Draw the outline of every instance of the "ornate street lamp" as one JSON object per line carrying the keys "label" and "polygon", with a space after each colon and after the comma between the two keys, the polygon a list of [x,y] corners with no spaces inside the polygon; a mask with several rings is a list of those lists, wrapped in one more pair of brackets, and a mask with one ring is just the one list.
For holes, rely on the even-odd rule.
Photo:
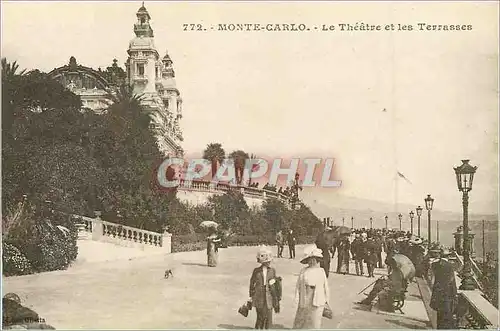
{"label": "ornate street lamp", "polygon": [[413,237],[413,226],[414,212],[412,211],[411,210],[409,214],[411,225],[411,234]]}
{"label": "ornate street lamp", "polygon": [[421,231],[420,233],[421,227],[420,222],[423,208],[420,206],[419,205],[416,209],[416,211],[418,219],[418,237],[422,236],[421,235]]}
{"label": "ornate street lamp", "polygon": [[401,232],[402,229],[402,217],[403,217],[401,213],[398,215],[399,223],[399,228]]}
{"label": "ornate street lamp", "polygon": [[371,216],[370,219],[370,229],[373,229],[373,220]]}
{"label": "ornate street lamp", "polygon": [[427,198],[424,199],[426,208],[428,212],[428,243],[430,249],[431,243],[431,212],[433,205],[434,199],[430,197],[432,196],[429,194],[428,193]]}
{"label": "ornate street lamp", "polygon": [[468,193],[472,188],[473,178],[477,168],[470,165],[468,160],[462,160],[462,165],[456,168],[454,168],[456,176],[458,189],[463,193],[463,198],[462,202],[463,206],[463,254],[464,264],[462,272],[462,281],[459,289],[464,290],[473,290],[476,288],[472,272],[472,263],[470,255],[471,251],[469,234],[468,217]]}
{"label": "ornate street lamp", "polygon": [[298,210],[302,207],[301,206],[299,202],[299,190],[302,190],[302,186],[300,184],[300,180],[299,182],[300,176],[298,172],[295,175],[294,180],[292,185],[292,189],[291,206],[293,210]]}
{"label": "ornate street lamp", "polygon": [[386,214],[385,219],[385,227],[387,231],[388,229],[388,217]]}

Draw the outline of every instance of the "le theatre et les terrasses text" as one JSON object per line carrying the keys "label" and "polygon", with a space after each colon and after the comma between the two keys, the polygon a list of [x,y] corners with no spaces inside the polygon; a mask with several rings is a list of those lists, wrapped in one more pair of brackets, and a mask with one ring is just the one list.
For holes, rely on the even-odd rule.
{"label": "le theatre et les terrasses text", "polygon": [[473,27],[469,24],[430,24],[426,23],[406,24],[397,23],[383,24],[369,24],[362,22],[346,23],[330,24],[310,25],[302,23],[267,23],[263,24],[259,23],[219,23],[215,24],[197,23],[184,23],[182,26],[183,31],[201,31],[242,32],[259,31],[280,32],[284,31],[293,32],[316,31],[331,32],[353,32],[388,31],[442,31],[472,31]]}

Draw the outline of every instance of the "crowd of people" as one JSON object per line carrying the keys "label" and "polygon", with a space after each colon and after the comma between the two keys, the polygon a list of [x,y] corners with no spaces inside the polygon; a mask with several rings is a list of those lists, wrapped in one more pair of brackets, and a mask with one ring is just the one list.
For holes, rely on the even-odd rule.
{"label": "crowd of people", "polygon": [[[331,260],[337,255],[336,273],[343,275],[353,275],[374,278],[374,270],[378,268],[387,268],[387,276],[380,277],[370,284],[372,288],[367,297],[357,303],[363,305],[372,305],[376,297],[381,308],[388,311],[393,311],[402,307],[409,282],[415,277],[425,278],[432,271],[434,282],[430,306],[437,311],[437,329],[445,329],[455,325],[454,315],[457,291],[454,276],[453,264],[448,261],[452,252],[441,247],[428,246],[426,241],[407,232],[388,229],[350,229],[342,227],[344,231],[340,233],[334,229],[327,227],[318,236],[314,245],[306,247],[301,263],[308,265],[300,271],[296,286],[296,296],[298,300],[298,306],[294,322],[294,329],[321,328],[322,318],[330,316],[328,280]],[[257,254],[257,260],[261,265],[254,269],[250,278],[249,300],[238,311],[246,317],[253,306],[257,316],[255,329],[268,329],[272,327],[273,312],[279,312],[282,289],[281,280],[271,263],[273,254],[270,248],[261,245]],[[276,233],[277,257],[284,258],[284,246],[288,245],[288,258],[295,259],[296,238],[293,229],[283,230]],[[213,229],[208,238],[207,255],[209,266],[217,266],[217,252],[220,240]],[[402,256],[407,260],[413,271],[404,271],[397,261]],[[354,270],[349,262],[354,261]]]}

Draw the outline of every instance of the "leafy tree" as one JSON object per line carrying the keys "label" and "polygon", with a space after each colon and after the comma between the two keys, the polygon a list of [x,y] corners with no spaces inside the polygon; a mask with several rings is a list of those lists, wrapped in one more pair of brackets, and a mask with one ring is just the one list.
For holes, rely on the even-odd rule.
{"label": "leafy tree", "polygon": [[218,164],[221,165],[225,158],[225,152],[220,143],[209,143],[203,153],[203,159],[205,159],[211,162],[211,166],[212,178],[216,176],[215,175],[217,171]]}
{"label": "leafy tree", "polygon": [[223,195],[215,195],[210,197],[208,204],[209,208],[214,211],[214,216],[215,222],[219,223],[222,229],[230,230],[236,228],[241,220],[247,219],[250,215],[248,206],[242,194],[235,190],[231,190]]}
{"label": "leafy tree", "polygon": [[[35,70],[27,73],[17,74],[18,63],[11,64],[2,58],[2,154],[3,186],[2,203],[4,207],[9,207],[24,194],[28,194],[41,200],[48,198],[47,191],[60,195],[52,198],[62,201],[78,200],[82,202],[81,191],[76,188],[72,179],[75,174],[82,174],[89,170],[89,156],[80,148],[84,115],[80,111],[81,102],[79,97],[62,87],[58,82],[51,79],[45,74]],[[51,187],[55,181],[46,181],[41,178],[56,178],[57,187]]]}
{"label": "leafy tree", "polygon": [[271,198],[263,202],[262,208],[264,211],[265,218],[269,223],[274,232],[276,232],[281,229],[288,227],[288,218],[287,220],[288,209],[282,202],[275,198]]}

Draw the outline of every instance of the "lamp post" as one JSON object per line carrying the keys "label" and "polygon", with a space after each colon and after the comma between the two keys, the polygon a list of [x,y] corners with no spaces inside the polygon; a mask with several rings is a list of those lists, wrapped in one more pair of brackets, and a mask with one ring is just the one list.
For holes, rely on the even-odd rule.
{"label": "lamp post", "polygon": [[298,210],[302,207],[301,206],[299,202],[299,190],[302,190],[302,186],[300,184],[300,180],[299,182],[300,176],[298,172],[295,175],[294,180],[292,186],[292,193],[291,204],[292,210]]}
{"label": "lamp post", "polygon": [[439,244],[440,240],[439,225],[439,220],[437,220],[436,223],[436,240]]}
{"label": "lamp post", "polygon": [[428,212],[428,243],[430,249],[431,243],[431,212],[433,205],[434,200],[429,193],[427,196],[428,197],[424,199],[426,208]]}
{"label": "lamp post", "polygon": [[342,221],[342,225],[345,226],[345,219],[343,216]]}
{"label": "lamp post", "polygon": [[412,209],[409,214],[411,226],[411,234],[413,237],[413,225],[414,213]]}
{"label": "lamp post", "polygon": [[386,214],[385,219],[385,227],[387,231],[388,229],[388,217]]}
{"label": "lamp post", "polygon": [[402,228],[402,217],[403,217],[401,213],[398,215],[399,223],[399,229],[401,232]]}
{"label": "lamp post", "polygon": [[471,191],[472,187],[473,178],[477,168],[470,165],[468,160],[462,160],[462,165],[456,168],[454,168],[456,176],[458,189],[463,193],[463,197],[462,201],[463,207],[463,255],[464,263],[462,271],[462,281],[459,289],[464,290],[473,290],[476,288],[472,272],[472,263],[470,255],[470,244],[468,220],[468,192]]}
{"label": "lamp post", "polygon": [[370,229],[373,229],[373,220],[371,216],[370,219]]}
{"label": "lamp post", "polygon": [[416,211],[418,219],[418,237],[422,236],[421,235],[421,231],[420,233],[421,228],[421,224],[420,222],[423,208],[420,206],[419,205],[416,209]]}
{"label": "lamp post", "polygon": [[351,217],[351,228],[355,229],[354,228],[354,217]]}

